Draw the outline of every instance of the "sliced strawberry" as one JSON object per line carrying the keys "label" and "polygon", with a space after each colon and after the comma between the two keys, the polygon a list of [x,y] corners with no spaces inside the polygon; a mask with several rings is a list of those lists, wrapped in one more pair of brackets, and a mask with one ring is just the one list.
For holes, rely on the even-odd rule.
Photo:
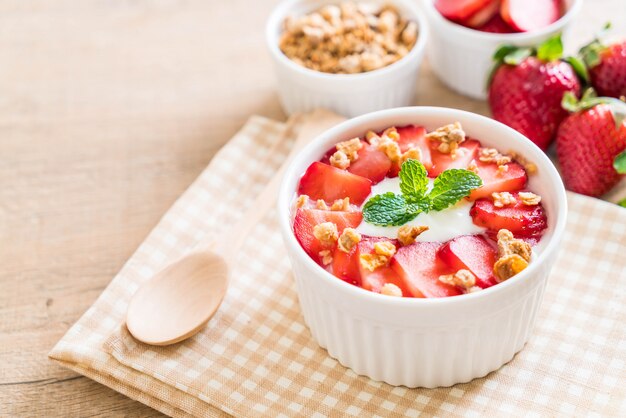
{"label": "sliced strawberry", "polygon": [[331,222],[337,225],[339,235],[347,227],[355,228],[361,223],[362,217],[362,212],[354,212],[332,211],[312,209],[299,208],[296,213],[293,226],[295,236],[303,248],[316,262],[320,263],[320,259],[319,252],[325,249],[313,235],[313,230],[316,225],[326,222]]}
{"label": "sliced strawberry", "polygon": [[437,256],[437,252],[441,245],[440,243],[430,242],[417,242],[413,244],[399,248],[391,263],[391,267],[400,276],[411,293],[418,298],[421,294],[425,297],[439,297],[452,296],[462,294],[461,290],[437,280],[440,275],[453,273],[451,269],[444,264]]}
{"label": "sliced strawberry", "polygon": [[460,144],[455,156],[453,159],[450,154],[441,153],[436,149],[437,145],[437,141],[431,141],[431,154],[433,166],[428,172],[430,177],[435,177],[447,169],[456,168],[467,168],[470,163],[475,157],[480,144],[478,141],[470,139]]}
{"label": "sliced strawberry", "polygon": [[437,10],[445,17],[451,20],[462,22],[469,18],[480,10],[488,5],[493,1],[491,0],[436,0],[434,5]]}
{"label": "sliced strawberry", "polygon": [[486,23],[484,25],[477,28],[476,29],[480,31],[492,33],[514,33],[519,32],[514,29],[505,22],[500,15],[501,14],[496,14]]}
{"label": "sliced strawberry", "polygon": [[469,18],[465,19],[463,23],[467,26],[475,28],[482,26],[492,19],[495,15],[499,14],[500,6],[500,0],[492,0],[479,10],[470,16]]}
{"label": "sliced strawberry", "polygon": [[348,254],[336,248],[333,255],[332,270],[332,274],[333,274],[340,279],[357,286],[361,286],[361,275],[359,269],[359,258],[357,250],[357,245]]}
{"label": "sliced strawberry", "polygon": [[477,160],[478,174],[483,182],[483,186],[473,191],[469,196],[470,200],[490,197],[493,192],[502,192],[506,191],[511,192],[521,190],[526,186],[527,180],[527,175],[525,170],[520,164],[513,162],[507,164],[508,168],[506,172],[499,173],[497,164],[493,163],[485,163]]}
{"label": "sliced strawberry", "polygon": [[465,235],[453,239],[442,246],[439,251],[438,255],[442,261],[455,271],[462,269],[470,270],[476,277],[476,284],[483,289],[495,285],[497,282],[493,274],[493,266],[496,260],[496,251],[483,236],[477,235]]}
{"label": "sliced strawberry", "polygon": [[377,148],[362,141],[363,146],[358,153],[358,159],[350,164],[348,170],[349,172],[371,180],[372,184],[376,184],[384,179],[392,165],[390,160],[385,153],[377,149]]}
{"label": "sliced strawberry", "polygon": [[406,126],[397,128],[400,137],[398,141],[400,148],[403,153],[412,148],[418,148],[422,154],[421,163],[428,169],[432,167],[432,163],[429,140],[425,136],[427,132],[425,128],[421,126],[408,125]]}
{"label": "sliced strawberry", "polygon": [[503,20],[515,29],[524,32],[536,30],[546,27],[555,22],[561,17],[562,11],[562,4],[561,0],[502,0],[500,12]]}
{"label": "sliced strawberry", "polygon": [[329,203],[331,203],[338,199],[349,197],[351,203],[358,205],[362,204],[371,191],[371,186],[372,182],[368,179],[331,166],[320,162],[314,162],[309,167],[301,179],[298,191],[298,194],[305,194],[315,200],[321,199]]}
{"label": "sliced strawberry", "polygon": [[512,193],[518,203],[500,208],[495,207],[492,199],[480,199],[475,202],[470,212],[474,224],[479,226],[488,228],[492,232],[496,232],[502,229],[507,229],[517,236],[525,236],[527,237],[540,235],[547,226],[547,220],[544,209],[541,204],[533,206],[525,206],[518,198],[517,193]]}
{"label": "sliced strawberry", "polygon": [[[387,283],[393,283],[401,289],[403,296],[410,297],[414,294],[407,288],[405,283],[395,271],[389,267],[383,266],[371,271],[367,269],[359,263],[358,264],[360,271],[361,285],[364,289],[378,293],[380,293],[381,288]],[[357,246],[356,256],[357,261],[361,254],[370,254],[374,252],[374,244],[381,241],[391,241],[397,246],[397,240],[390,240],[386,238],[378,237],[363,237]]]}

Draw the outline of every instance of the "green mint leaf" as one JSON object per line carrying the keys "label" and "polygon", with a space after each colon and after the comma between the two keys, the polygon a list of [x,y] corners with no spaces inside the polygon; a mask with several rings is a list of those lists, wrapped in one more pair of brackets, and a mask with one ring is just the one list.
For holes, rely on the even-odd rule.
{"label": "green mint leaf", "polygon": [[375,225],[382,226],[399,226],[404,224],[415,218],[422,210],[419,204],[414,204],[408,203],[402,195],[397,195],[389,191],[388,193],[376,195],[367,201],[363,208],[363,214],[365,222]]}
{"label": "green mint leaf", "polygon": [[417,160],[409,159],[402,164],[399,174],[400,182],[400,189],[406,200],[410,203],[414,203],[420,200],[422,200],[427,190],[428,183],[427,172],[423,164]]}
{"label": "green mint leaf", "polygon": [[617,204],[622,207],[626,208],[626,199],[624,199],[619,202]]}
{"label": "green mint leaf", "polygon": [[503,58],[503,62],[510,65],[517,65],[521,64],[524,60],[533,54],[533,48],[517,48],[509,53]]}
{"label": "green mint leaf", "polygon": [[626,150],[624,150],[618,155],[617,156],[614,161],[613,166],[618,173],[621,174],[626,174]]}
{"label": "green mint leaf", "polygon": [[583,61],[577,57],[571,56],[565,58],[564,61],[568,63],[574,70],[579,79],[585,84],[589,84],[589,74],[585,65]]}
{"label": "green mint leaf", "polygon": [[440,174],[434,181],[434,187],[427,196],[430,200],[432,209],[438,211],[442,210],[456,203],[461,199],[469,195],[472,190],[482,186],[482,180],[476,173],[463,169],[449,169]]}
{"label": "green mint leaf", "polygon": [[537,48],[537,58],[543,61],[548,62],[554,61],[560,59],[563,54],[563,44],[561,38],[561,34],[558,34],[553,37],[548,39]]}

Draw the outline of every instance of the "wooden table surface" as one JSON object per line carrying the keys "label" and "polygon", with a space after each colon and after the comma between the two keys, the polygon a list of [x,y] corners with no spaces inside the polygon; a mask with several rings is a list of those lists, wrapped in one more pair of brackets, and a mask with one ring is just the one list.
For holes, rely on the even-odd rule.
{"label": "wooden table surface", "polygon": [[[46,357],[49,350],[94,301],[171,204],[210,161],[213,154],[253,114],[284,119],[274,88],[275,82],[263,37],[264,22],[276,0],[249,1],[185,0],[5,0],[0,3],[0,285],[0,416],[158,416],[158,412],[55,364]],[[588,0],[575,25],[570,49],[591,38],[596,29],[610,18],[621,33],[626,33],[624,0]],[[485,103],[464,98],[445,89],[431,74],[425,62],[415,103],[448,106],[486,113]]]}

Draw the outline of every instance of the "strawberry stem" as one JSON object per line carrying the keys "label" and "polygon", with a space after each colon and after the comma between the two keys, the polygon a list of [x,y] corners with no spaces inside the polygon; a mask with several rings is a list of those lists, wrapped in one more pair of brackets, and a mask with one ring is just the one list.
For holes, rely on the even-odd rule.
{"label": "strawberry stem", "polygon": [[590,109],[598,105],[605,104],[609,106],[615,122],[616,129],[619,129],[626,119],[626,104],[624,101],[610,97],[597,97],[593,88],[589,88],[584,93],[581,99],[579,101],[572,92],[566,92],[563,97],[561,104],[564,109],[571,113],[574,113]]}

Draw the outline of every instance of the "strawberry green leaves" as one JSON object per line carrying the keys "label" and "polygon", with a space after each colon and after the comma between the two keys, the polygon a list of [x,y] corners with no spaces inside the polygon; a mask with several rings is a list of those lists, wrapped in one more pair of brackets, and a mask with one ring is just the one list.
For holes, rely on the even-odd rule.
{"label": "strawberry green leaves", "polygon": [[626,149],[619,154],[617,156],[614,161],[613,166],[618,173],[621,174],[626,174]]}
{"label": "strawberry green leaves", "polygon": [[619,128],[626,119],[626,103],[618,99],[610,97],[597,97],[593,88],[589,88],[584,93],[580,101],[573,93],[569,92],[564,94],[561,104],[563,108],[571,113],[574,113],[590,109],[598,105],[604,104],[609,106],[615,123],[616,128]]}
{"label": "strawberry green leaves", "polygon": [[432,210],[439,211],[457,203],[461,199],[469,195],[472,190],[482,186],[482,181],[478,175],[468,170],[460,169],[452,169],[444,171],[435,179],[432,190],[427,194],[428,182],[426,169],[419,161],[410,159],[402,164],[399,175],[401,195],[390,192],[372,197],[363,207],[363,214],[365,222],[380,226],[398,226],[406,223],[413,219],[420,213]]}

